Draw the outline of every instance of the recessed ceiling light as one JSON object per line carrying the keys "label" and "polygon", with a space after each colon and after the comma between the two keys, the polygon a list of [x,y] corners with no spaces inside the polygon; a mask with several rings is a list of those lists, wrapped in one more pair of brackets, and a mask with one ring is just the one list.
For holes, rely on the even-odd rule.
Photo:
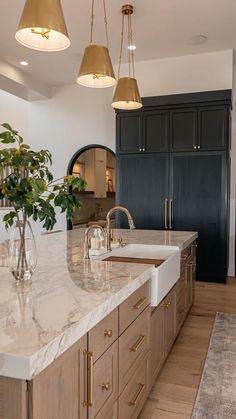
{"label": "recessed ceiling light", "polygon": [[132,50],[136,50],[136,46],[134,45],[128,45],[127,49],[128,47],[128,49],[134,51]]}
{"label": "recessed ceiling light", "polygon": [[30,64],[26,61],[22,61],[21,60],[20,65],[24,66],[28,66]]}
{"label": "recessed ceiling light", "polygon": [[200,45],[206,43],[208,41],[208,37],[205,35],[199,34],[194,36],[190,39],[189,43],[192,45]]}

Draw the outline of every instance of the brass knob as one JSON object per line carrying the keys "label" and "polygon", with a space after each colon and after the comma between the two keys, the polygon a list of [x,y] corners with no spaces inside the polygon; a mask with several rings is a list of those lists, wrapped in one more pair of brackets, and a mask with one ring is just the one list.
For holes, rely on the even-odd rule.
{"label": "brass knob", "polygon": [[109,391],[110,387],[110,384],[108,383],[103,383],[101,387],[103,389],[101,390]]}
{"label": "brass knob", "polygon": [[108,337],[111,338],[113,334],[113,332],[110,328],[110,330],[105,330],[104,333],[104,337]]}
{"label": "brass knob", "polygon": [[171,304],[170,300],[169,302],[163,304],[163,305],[165,308],[169,308],[169,307]]}

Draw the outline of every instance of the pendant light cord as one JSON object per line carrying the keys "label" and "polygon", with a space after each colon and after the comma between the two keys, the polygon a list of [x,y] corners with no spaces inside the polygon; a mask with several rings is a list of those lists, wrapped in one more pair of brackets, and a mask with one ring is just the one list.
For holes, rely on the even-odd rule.
{"label": "pendant light cord", "polygon": [[107,18],[106,7],[105,0],[103,0],[104,15],[105,29],[106,37],[107,47],[109,51],[109,45],[108,30],[108,23]]}
{"label": "pendant light cord", "polygon": [[93,33],[94,23],[94,19],[95,15],[94,14],[94,6],[95,0],[92,0],[92,6],[91,17],[91,21],[90,36],[90,44],[94,43],[93,42]]}
{"label": "pendant light cord", "polygon": [[[104,18],[105,30],[106,38],[106,42],[108,50],[109,50],[109,45],[108,28],[108,23],[106,9],[106,5],[105,0],[103,0]],[[95,13],[94,15],[95,0],[92,0],[91,20],[90,37],[90,44],[94,43],[93,42],[93,37],[94,23]]]}
{"label": "pendant light cord", "polygon": [[[129,47],[130,47],[131,43],[131,15],[128,15],[128,47]],[[129,70],[129,77],[131,77],[131,50],[128,48],[128,54]]]}
{"label": "pendant light cord", "polygon": [[[133,74],[133,78],[135,78],[135,74],[134,57],[134,52],[133,48],[130,50],[131,54],[132,70]],[[131,15],[129,15],[130,21],[130,43],[129,45],[133,47],[133,39],[132,26],[132,22]]]}
{"label": "pendant light cord", "polygon": [[122,58],[123,48],[124,32],[124,13],[122,16],[122,23],[121,36],[120,53],[119,58],[118,75],[118,80],[120,77],[121,64]]}
{"label": "pendant light cord", "polygon": [[[127,16],[127,30],[128,36],[127,34],[128,40],[128,45],[129,47],[133,45],[133,41],[132,24],[131,14],[125,15],[127,14],[123,13],[122,16],[122,25],[121,34],[120,53],[119,57],[118,74],[118,79],[120,78],[121,64],[123,52],[124,36],[124,22],[125,16]],[[129,48],[128,49],[128,57],[129,77],[135,78],[134,53],[133,49]]]}

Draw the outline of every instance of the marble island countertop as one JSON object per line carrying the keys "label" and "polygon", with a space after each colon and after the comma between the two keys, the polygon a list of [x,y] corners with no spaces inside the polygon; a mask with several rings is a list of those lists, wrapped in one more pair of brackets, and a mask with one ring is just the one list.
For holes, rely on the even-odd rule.
{"label": "marble island countertop", "polygon": [[[138,288],[150,279],[153,266],[141,264],[107,262],[99,260],[83,260],[84,229],[77,229],[68,233],[64,232],[41,237],[37,240],[38,258],[38,265],[30,288],[22,291],[14,285],[13,279],[7,268],[0,268],[0,375],[10,377],[30,380],[45,368],[121,303]],[[188,232],[162,231],[116,230],[116,234],[123,237],[124,242],[131,243],[171,245],[183,249],[197,238],[197,233]]]}

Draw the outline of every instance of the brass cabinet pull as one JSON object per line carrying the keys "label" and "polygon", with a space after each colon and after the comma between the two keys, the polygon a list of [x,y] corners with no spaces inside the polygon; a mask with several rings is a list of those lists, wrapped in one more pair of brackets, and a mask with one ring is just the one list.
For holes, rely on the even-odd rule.
{"label": "brass cabinet pull", "polygon": [[181,260],[186,260],[188,256],[189,255],[183,255],[182,257],[181,255]]}
{"label": "brass cabinet pull", "polygon": [[87,357],[87,400],[83,402],[84,407],[85,406],[90,407],[93,405],[93,354],[92,352],[88,352],[85,350],[84,352]]}
{"label": "brass cabinet pull", "polygon": [[170,199],[169,202],[169,228],[172,229],[173,227],[172,223],[173,219],[173,199]]}
{"label": "brass cabinet pull", "polygon": [[111,329],[107,330],[107,328],[104,332],[104,337],[106,337],[111,338],[113,334],[113,331]]}
{"label": "brass cabinet pull", "polygon": [[171,303],[171,301],[168,302],[163,304],[163,307],[168,308],[170,307]]}
{"label": "brass cabinet pull", "polygon": [[136,406],[141,395],[145,387],[145,385],[141,383],[140,382],[139,387],[136,393],[135,394],[133,399],[128,403],[130,407],[131,406]]}
{"label": "brass cabinet pull", "polygon": [[168,215],[167,212],[168,214],[168,201],[169,201],[166,197],[165,202],[165,229],[168,229],[167,219]]}
{"label": "brass cabinet pull", "polygon": [[103,383],[101,387],[103,389],[101,390],[109,391],[110,387],[110,384],[108,383]]}
{"label": "brass cabinet pull", "polygon": [[141,308],[147,300],[147,297],[141,297],[139,301],[133,306],[133,309],[137,309],[137,310]]}
{"label": "brass cabinet pull", "polygon": [[144,335],[140,335],[139,339],[137,341],[133,346],[129,348],[129,352],[137,352],[137,351],[141,345],[145,337]]}

